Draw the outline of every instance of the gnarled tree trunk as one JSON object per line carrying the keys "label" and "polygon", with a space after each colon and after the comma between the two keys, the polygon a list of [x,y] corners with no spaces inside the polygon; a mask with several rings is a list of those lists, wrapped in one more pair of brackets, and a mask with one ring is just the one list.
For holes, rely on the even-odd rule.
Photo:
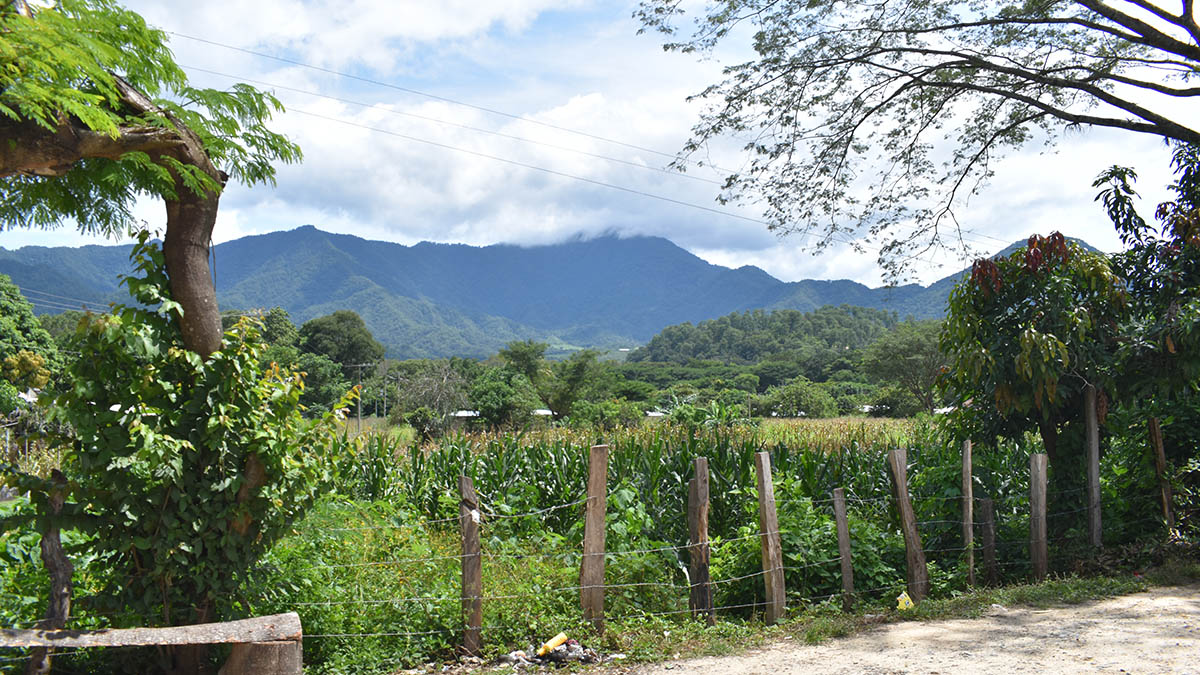
{"label": "gnarled tree trunk", "polygon": [[[53,132],[31,122],[0,121],[0,177],[31,175],[50,177],[64,175],[79,160],[91,158],[118,159],[130,152],[143,152],[156,160],[171,158],[185,165],[196,167],[219,185],[224,185],[225,175],[214,167],[195,133],[160,109],[147,97],[117,76],[116,81],[124,103],[132,112],[165,115],[174,123],[175,128],[139,125],[122,127],[116,137],[94,131],[63,115]],[[205,358],[220,347],[222,331],[213,283],[208,267],[209,244],[215,223],[220,193],[217,189],[198,194],[175,176],[175,198],[167,200],[167,225],[164,246],[164,255],[173,298],[184,308],[182,328],[185,345]]]}

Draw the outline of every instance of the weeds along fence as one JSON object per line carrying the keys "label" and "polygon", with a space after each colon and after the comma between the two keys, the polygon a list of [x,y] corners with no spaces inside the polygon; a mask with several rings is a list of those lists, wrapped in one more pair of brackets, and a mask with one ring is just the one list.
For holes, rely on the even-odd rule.
{"label": "weeds along fence", "polygon": [[[335,495],[319,503],[267,556],[237,597],[225,599],[222,616],[263,616],[296,610],[304,624],[304,662],[316,672],[389,672],[462,650],[488,653],[536,644],[561,631],[588,639],[605,627],[609,649],[621,649],[618,629],[693,620],[778,619],[802,607],[892,604],[900,590],[940,595],[967,588],[974,568],[977,583],[1003,583],[1042,575],[1035,557],[1052,573],[1088,557],[1087,487],[1074,469],[1050,476],[1043,495],[1032,501],[1031,460],[1036,443],[1029,441],[976,450],[965,473],[963,446],[943,440],[931,425],[881,426],[841,423],[818,434],[806,429],[694,429],[660,426],[603,435],[556,429],[534,435],[459,435],[419,448],[374,435],[342,467]],[[1160,528],[1154,477],[1134,481],[1130,458],[1112,450],[1102,468],[1106,544],[1116,544]],[[85,589],[100,573],[84,564],[71,627],[101,627],[120,623],[90,612]],[[0,604],[6,627],[35,620],[43,606],[35,590]],[[83,672],[104,670],[103,658],[127,658],[115,651],[111,656],[74,653],[55,661]],[[24,658],[0,654],[0,672]],[[24,588],[43,588],[36,578]]]}
{"label": "weeds along fence", "polygon": [[[806,447],[737,431],[654,429],[616,435],[603,445],[583,434],[453,437],[429,448],[399,447],[381,438],[371,439],[342,479],[351,502],[325,505],[306,520],[290,544],[274,551],[260,587],[274,590],[243,600],[254,614],[296,609],[304,619],[306,663],[353,662],[366,653],[387,654],[401,664],[453,650],[475,653],[528,645],[564,630],[592,634],[606,625],[696,617],[709,622],[721,617],[781,619],[790,608],[891,600],[905,588],[914,599],[965,588],[973,578],[984,584],[1034,578],[1063,567],[1087,549],[1085,485],[1048,488],[1030,444],[1013,444],[976,454],[964,469],[964,449],[935,440],[932,430],[919,428],[901,435],[847,438],[839,450]],[[1153,509],[1114,499],[1114,516],[1122,532],[1144,532],[1163,522]]]}

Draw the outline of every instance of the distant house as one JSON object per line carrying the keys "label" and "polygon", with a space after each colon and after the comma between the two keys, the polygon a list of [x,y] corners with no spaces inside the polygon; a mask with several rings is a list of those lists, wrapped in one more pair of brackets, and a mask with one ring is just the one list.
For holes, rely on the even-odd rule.
{"label": "distant house", "polygon": [[553,412],[548,409],[536,409],[532,411],[532,415],[537,416],[552,416]]}

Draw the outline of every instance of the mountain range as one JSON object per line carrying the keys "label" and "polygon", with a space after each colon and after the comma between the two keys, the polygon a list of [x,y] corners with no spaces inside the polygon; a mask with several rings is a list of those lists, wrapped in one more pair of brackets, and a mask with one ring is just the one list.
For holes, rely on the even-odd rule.
{"label": "mountain range", "polygon": [[[491,355],[510,341],[530,338],[551,343],[551,352],[576,347],[631,347],[643,343],[667,325],[700,321],[750,309],[792,309],[807,311],[826,305],[846,304],[895,311],[900,317],[933,318],[944,315],[947,296],[961,272],[931,284],[873,288],[849,280],[784,282],[751,265],[732,269],[708,263],[664,238],[607,236],[544,246],[495,245],[483,247],[425,242],[408,246],[325,232],[309,225],[297,229],[241,238],[214,247],[215,282],[221,309],[285,308],[297,324],[342,308],[356,310],[393,358]],[[26,247],[13,251],[0,249],[0,272],[11,277],[41,313],[80,308],[84,300],[94,309],[128,298],[118,286],[118,275],[129,273],[129,246],[85,246],[81,247]]]}

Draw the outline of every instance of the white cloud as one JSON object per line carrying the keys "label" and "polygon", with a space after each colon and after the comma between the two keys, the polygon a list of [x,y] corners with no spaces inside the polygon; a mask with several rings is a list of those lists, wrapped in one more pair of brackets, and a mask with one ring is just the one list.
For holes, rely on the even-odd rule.
{"label": "white cloud", "polygon": [[[631,3],[535,0],[419,2],[266,0],[236,5],[133,0],[129,6],[163,29],[311,64],[394,85],[380,86],[183,38],[171,40],[179,61],[187,66],[272,83],[291,111],[272,124],[301,144],[306,157],[302,165],[279,167],[279,188],[231,186],[222,199],[216,241],[312,223],[324,229],[408,244],[424,239],[447,242],[539,244],[611,232],[665,236],[712,262],[735,267],[751,263],[782,279],[851,278],[876,286],[882,281],[873,252],[859,254],[842,245],[813,258],[801,236],[776,238],[763,225],[600,185],[605,183],[755,219],[753,209],[716,205],[717,185],[548,147],[559,146],[653,168],[665,167],[670,158],[629,145],[672,153],[683,145],[698,109],[684,100],[719,77],[719,64],[661,50],[657,36],[637,36]],[[1103,167],[1120,162],[1140,169],[1149,213],[1169,179],[1165,152],[1156,140],[1110,130],[1065,136],[1053,154],[1032,146],[996,164],[996,176],[958,217],[981,253],[991,253],[1015,240],[1057,229],[1109,250],[1117,241],[1094,198],[1091,180]],[[24,242],[83,241],[76,234],[61,231],[51,234],[0,232],[0,244],[10,249]],[[915,271],[927,283],[961,268],[966,261],[939,254]],[[543,123],[535,124],[400,91],[399,86],[502,111]],[[712,163],[737,167],[742,161],[733,142],[717,144]],[[538,141],[539,146],[421,119],[415,115]],[[138,204],[138,215],[161,227],[161,203]],[[231,78],[192,71],[197,84],[227,88]],[[288,91],[283,86],[376,105],[369,108]],[[492,155],[557,172],[549,173],[485,158]],[[688,175],[718,181],[723,177],[707,168]],[[384,132],[460,148],[474,154],[438,147]],[[584,131],[592,137],[553,129],[545,124]],[[307,115],[302,111],[349,122],[356,127]]]}

